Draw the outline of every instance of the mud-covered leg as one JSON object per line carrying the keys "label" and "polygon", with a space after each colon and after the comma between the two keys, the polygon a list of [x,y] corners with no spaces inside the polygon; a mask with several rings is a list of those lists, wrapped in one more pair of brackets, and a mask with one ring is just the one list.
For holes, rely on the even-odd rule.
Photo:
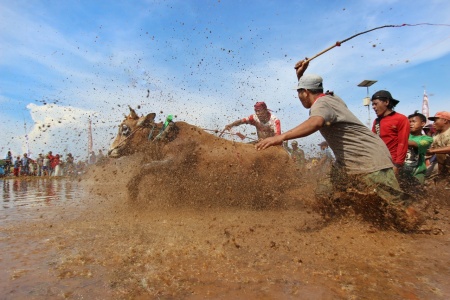
{"label": "mud-covered leg", "polygon": [[172,166],[171,160],[163,160],[159,161],[154,161],[147,163],[143,164],[141,168],[137,174],[129,181],[127,185],[128,193],[128,199],[131,201],[136,201],[139,194],[139,185],[146,175],[154,173],[161,172],[166,170]]}
{"label": "mud-covered leg", "polygon": [[385,218],[385,222],[392,223],[393,227],[400,231],[408,231],[415,230],[425,221],[421,215],[417,210],[413,208],[412,204],[415,199],[410,195],[402,191],[392,169],[386,169],[368,174],[362,177],[362,181],[368,186],[368,188],[374,191],[380,199],[380,205],[384,205],[386,207]]}

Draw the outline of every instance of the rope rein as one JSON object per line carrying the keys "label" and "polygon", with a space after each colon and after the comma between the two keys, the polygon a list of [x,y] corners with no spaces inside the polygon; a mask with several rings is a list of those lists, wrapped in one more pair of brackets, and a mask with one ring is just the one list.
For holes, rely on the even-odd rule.
{"label": "rope rein", "polygon": [[[139,130],[145,128],[141,126],[140,126],[135,129],[127,136],[122,140],[122,139],[119,142],[114,148],[110,149],[110,151],[114,150],[118,148],[125,142],[130,138]],[[122,138],[122,136],[120,137]]]}

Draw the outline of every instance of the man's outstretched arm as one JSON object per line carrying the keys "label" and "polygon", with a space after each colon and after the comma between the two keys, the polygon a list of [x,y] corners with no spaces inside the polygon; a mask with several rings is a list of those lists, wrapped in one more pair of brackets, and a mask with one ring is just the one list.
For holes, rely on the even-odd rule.
{"label": "man's outstretched arm", "polygon": [[245,123],[242,120],[242,119],[239,120],[235,121],[227,125],[226,125],[224,129],[229,131],[232,127],[239,126]]}
{"label": "man's outstretched arm", "polygon": [[293,139],[304,137],[309,135],[317,131],[325,125],[325,121],[322,117],[318,116],[314,116],[292,129],[280,135],[275,136],[267,138],[261,141],[254,146],[258,150],[263,150],[271,146],[276,145],[280,145],[283,141]]}

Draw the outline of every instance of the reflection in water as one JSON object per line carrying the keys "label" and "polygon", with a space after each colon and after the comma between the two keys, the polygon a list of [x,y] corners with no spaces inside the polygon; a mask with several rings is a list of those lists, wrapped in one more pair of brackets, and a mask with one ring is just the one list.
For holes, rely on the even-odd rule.
{"label": "reflection in water", "polygon": [[81,197],[81,192],[78,185],[78,181],[63,178],[59,179],[51,178],[14,178],[12,179],[5,179],[0,181],[2,188],[2,200],[0,210],[6,210],[19,207],[42,206],[58,205]]}

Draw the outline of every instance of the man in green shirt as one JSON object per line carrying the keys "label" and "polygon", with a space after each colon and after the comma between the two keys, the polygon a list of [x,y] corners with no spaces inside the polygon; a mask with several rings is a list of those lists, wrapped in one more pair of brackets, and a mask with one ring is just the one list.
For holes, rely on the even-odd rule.
{"label": "man in green shirt", "polygon": [[408,149],[404,165],[402,169],[402,180],[406,186],[414,186],[418,183],[423,184],[425,180],[425,176],[427,168],[425,162],[425,155],[428,149],[431,145],[433,141],[432,137],[422,134],[423,128],[426,124],[426,118],[423,114],[416,112],[408,116],[410,127],[410,133],[408,143]]}

